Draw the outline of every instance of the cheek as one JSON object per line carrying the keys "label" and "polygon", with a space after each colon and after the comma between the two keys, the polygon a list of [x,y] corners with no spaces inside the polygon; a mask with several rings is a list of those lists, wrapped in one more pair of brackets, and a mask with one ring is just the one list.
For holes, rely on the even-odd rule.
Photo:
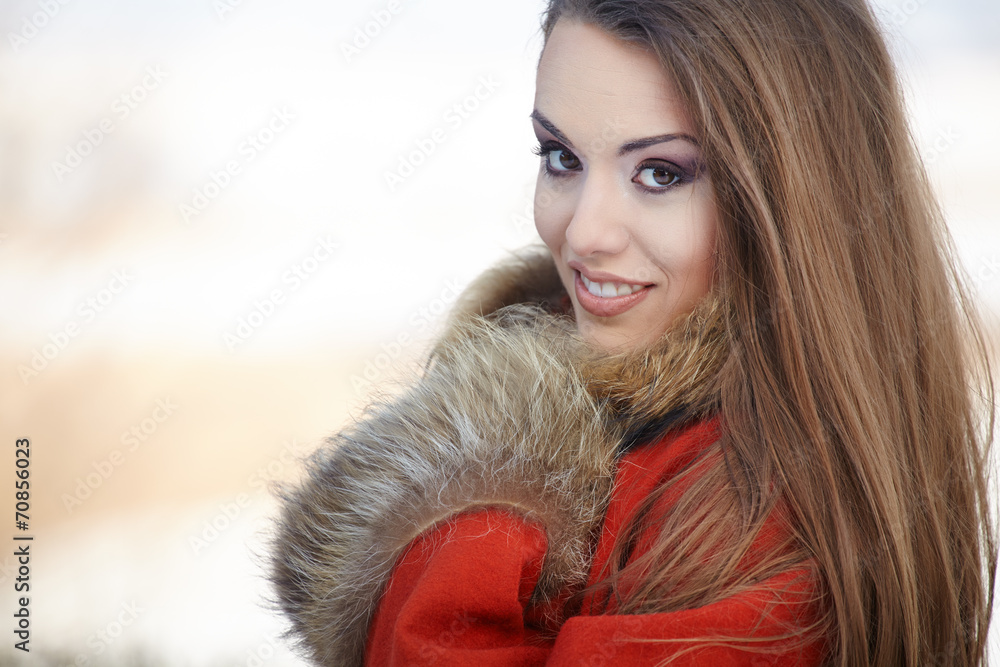
{"label": "cheek", "polygon": [[714,202],[704,202],[692,212],[692,223],[686,246],[686,252],[683,262],[692,288],[702,293],[707,292],[713,282],[716,262],[716,248],[718,233],[718,215]]}
{"label": "cheek", "polygon": [[710,197],[702,203],[696,212],[697,220],[693,236],[692,260],[702,267],[702,271],[707,271],[710,275],[714,273],[716,258],[716,251],[719,233],[719,216],[717,207],[714,198]]}
{"label": "cheek", "polygon": [[694,289],[711,281],[715,267],[715,254],[718,232],[718,218],[716,206],[711,198],[694,197],[672,218],[678,223],[653,225],[647,227],[652,233],[648,236],[651,259],[682,289],[685,284]]}
{"label": "cheek", "polygon": [[553,186],[548,178],[543,175],[539,175],[534,196],[534,217],[536,229],[541,238],[555,255],[565,241],[567,228],[574,212],[572,199],[567,193]]}
{"label": "cheek", "polygon": [[693,227],[685,245],[686,250],[682,262],[692,271],[697,272],[710,271],[714,265],[717,231],[714,216]]}

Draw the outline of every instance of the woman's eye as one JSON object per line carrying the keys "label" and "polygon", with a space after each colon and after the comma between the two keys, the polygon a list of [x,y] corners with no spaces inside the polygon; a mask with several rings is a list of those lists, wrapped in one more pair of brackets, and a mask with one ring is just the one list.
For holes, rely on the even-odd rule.
{"label": "woman's eye", "polygon": [[582,169],[581,160],[559,143],[552,141],[547,141],[540,144],[533,152],[541,157],[545,168],[545,172],[551,176],[565,176],[572,172]]}
{"label": "woman's eye", "polygon": [[546,156],[548,169],[555,172],[573,171],[580,168],[580,161],[575,155],[564,149],[553,149],[548,152]]}
{"label": "woman's eye", "polygon": [[663,189],[677,184],[682,179],[679,175],[663,165],[657,165],[643,167],[636,176],[634,180],[645,187],[652,189]]}

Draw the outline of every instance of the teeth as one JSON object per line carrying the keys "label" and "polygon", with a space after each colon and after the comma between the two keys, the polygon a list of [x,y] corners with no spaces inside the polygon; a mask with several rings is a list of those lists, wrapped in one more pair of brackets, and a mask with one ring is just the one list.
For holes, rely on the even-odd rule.
{"label": "teeth", "polygon": [[617,284],[610,282],[601,283],[592,281],[581,274],[581,279],[588,291],[592,294],[599,297],[608,298],[629,295],[644,288],[642,285]]}

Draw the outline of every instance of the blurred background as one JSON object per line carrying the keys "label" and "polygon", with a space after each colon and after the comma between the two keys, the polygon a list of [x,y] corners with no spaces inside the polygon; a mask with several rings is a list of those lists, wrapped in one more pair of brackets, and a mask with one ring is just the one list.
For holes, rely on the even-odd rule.
{"label": "blurred background", "polygon": [[[413,368],[459,290],[480,271],[508,251],[536,240],[530,209],[536,165],[529,121],[542,1],[380,0],[349,2],[237,0],[3,0],[0,13],[0,439],[0,479],[13,479],[15,439],[31,439],[31,657],[10,648],[16,565],[11,546],[0,551],[0,608],[4,622],[0,662],[21,665],[301,665],[279,639],[283,623],[268,607],[262,555],[273,504],[268,485],[295,477],[299,459],[360,410],[372,390],[391,388]],[[1000,304],[1000,160],[1000,6],[993,0],[879,0],[877,6],[904,72],[915,134],[942,200],[956,243],[997,339]]]}

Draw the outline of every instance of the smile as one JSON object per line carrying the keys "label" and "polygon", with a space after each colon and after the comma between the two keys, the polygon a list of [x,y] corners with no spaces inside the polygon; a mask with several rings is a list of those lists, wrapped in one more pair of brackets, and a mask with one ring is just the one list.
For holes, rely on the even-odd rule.
{"label": "smile", "polygon": [[653,286],[610,282],[600,283],[584,277],[578,270],[574,270],[574,284],[577,301],[583,309],[592,315],[599,317],[611,317],[621,314],[635,306],[644,299]]}
{"label": "smile", "polygon": [[608,282],[601,283],[589,280],[587,277],[580,274],[580,278],[587,289],[591,294],[598,297],[607,298],[619,296],[626,296],[643,289],[644,285],[633,284],[633,285]]}

